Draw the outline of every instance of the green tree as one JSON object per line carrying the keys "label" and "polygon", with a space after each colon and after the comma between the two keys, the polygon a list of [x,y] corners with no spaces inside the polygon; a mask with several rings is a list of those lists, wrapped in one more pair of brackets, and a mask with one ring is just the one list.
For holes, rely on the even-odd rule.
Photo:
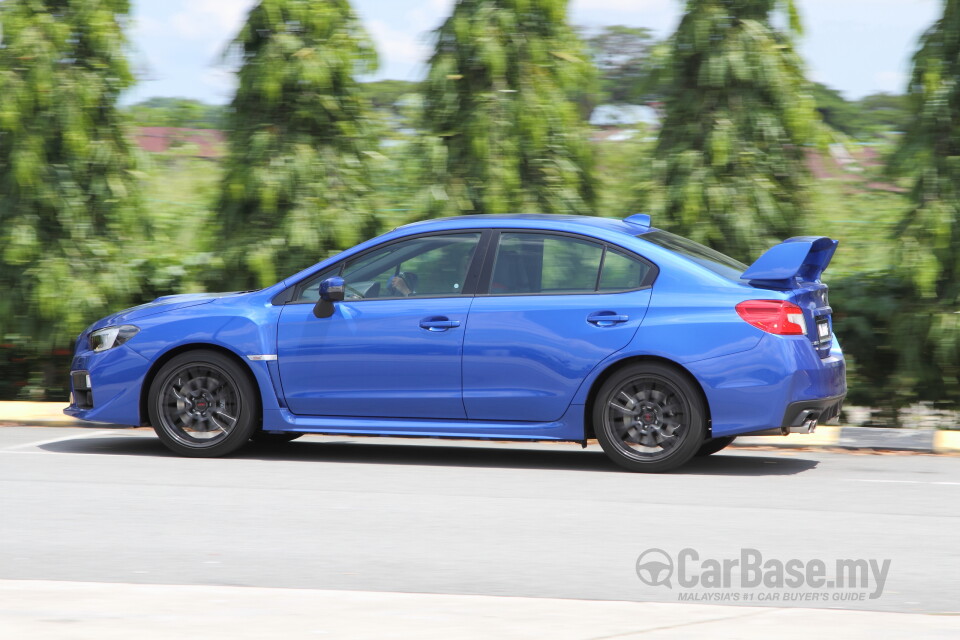
{"label": "green tree", "polygon": [[960,245],[960,0],[945,0],[943,16],[922,36],[915,58],[908,93],[913,116],[891,164],[893,172],[913,177],[912,206],[896,231],[899,250],[897,263],[903,279],[909,283],[909,294],[902,299],[894,334],[900,359],[899,369],[903,385],[921,399],[938,400],[955,406],[960,403],[960,257],[957,250]]}
{"label": "green tree", "polygon": [[355,75],[374,71],[377,57],[371,42],[347,0],[263,0],[253,8],[233,45],[242,62],[237,92],[230,110],[229,150],[218,215],[226,240],[224,244],[230,287],[261,287],[320,260],[333,250],[344,248],[375,233],[376,219],[370,211],[371,158],[377,157],[377,144],[368,131],[368,108]]}
{"label": "green tree", "polygon": [[763,250],[795,232],[806,210],[804,146],[814,137],[818,119],[800,58],[795,52],[791,36],[770,26],[774,11],[786,12],[792,32],[799,32],[799,22],[792,0],[688,0],[682,21],[661,55],[658,70],[664,89],[665,115],[652,162],[640,169],[647,174],[639,188],[641,208],[652,215],[658,226],[672,230],[749,262]]}
{"label": "green tree", "polygon": [[29,343],[33,353],[42,354],[55,347],[70,346],[75,335],[89,322],[131,298],[137,287],[137,272],[126,257],[145,234],[140,219],[137,164],[115,103],[120,93],[134,82],[124,55],[127,43],[123,30],[129,8],[129,0],[7,0],[0,4],[1,43],[0,48],[0,288],[0,335]]}
{"label": "green tree", "polygon": [[196,100],[180,98],[154,97],[131,106],[125,109],[134,125],[146,127],[177,127],[215,129],[221,128],[225,125],[224,118],[225,108],[220,105],[210,105]]}
{"label": "green tree", "polygon": [[460,0],[436,33],[436,43],[425,85],[424,129],[433,134],[421,154],[430,183],[423,202],[424,214],[531,212],[554,213],[593,213],[595,185],[592,154],[586,129],[573,98],[593,81],[593,68],[578,38],[567,23],[567,0]]}
{"label": "green tree", "polygon": [[398,80],[381,80],[361,83],[361,88],[374,108],[398,112],[402,109],[398,104],[407,94],[416,94],[419,90],[419,84],[415,82]]}
{"label": "green tree", "polygon": [[651,90],[649,77],[651,69],[649,57],[654,42],[652,30],[646,28],[614,25],[603,27],[587,36],[585,41],[599,73],[600,91],[598,98],[600,103],[630,104],[641,104],[657,98],[656,92]]}
{"label": "green tree", "polygon": [[880,134],[890,132],[905,132],[912,117],[908,96],[885,93],[878,93],[866,96],[857,102],[865,127],[875,134]]}
{"label": "green tree", "polygon": [[824,123],[834,130],[859,139],[867,139],[891,132],[901,132],[905,130],[911,117],[906,96],[884,93],[872,94],[855,101],[846,100],[841,93],[820,83],[812,83],[812,90],[817,110],[820,114]]}
{"label": "green tree", "polygon": [[811,83],[811,90],[816,104],[816,108],[825,124],[835,130],[849,136],[859,137],[865,134],[863,113],[858,103],[846,100],[840,92],[821,83]]}

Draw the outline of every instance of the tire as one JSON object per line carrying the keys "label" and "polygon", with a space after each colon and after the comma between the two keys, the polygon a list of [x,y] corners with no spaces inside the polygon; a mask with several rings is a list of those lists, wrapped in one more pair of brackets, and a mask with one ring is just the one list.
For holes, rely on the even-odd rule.
{"label": "tire", "polygon": [[230,358],[217,352],[205,350],[196,350],[177,355],[162,367],[151,384],[148,399],[148,409],[151,424],[162,442],[177,454],[190,457],[217,457],[232,453],[247,443],[260,424],[260,400],[258,392],[247,371]]}
{"label": "tire", "polygon": [[735,436],[729,436],[710,439],[702,443],[695,455],[697,457],[703,457],[711,455],[720,451],[730,445],[736,438]]}
{"label": "tire", "polygon": [[627,367],[613,374],[600,388],[592,408],[594,431],[604,451],[613,462],[631,471],[656,473],[672,470],[688,462],[697,452],[704,439],[706,431],[704,406],[698,389],[684,374],[672,367],[657,363],[646,363]]}
{"label": "tire", "polygon": [[287,443],[301,437],[304,433],[288,432],[282,432],[272,433],[258,430],[253,433],[251,439],[255,444],[260,445],[268,446]]}

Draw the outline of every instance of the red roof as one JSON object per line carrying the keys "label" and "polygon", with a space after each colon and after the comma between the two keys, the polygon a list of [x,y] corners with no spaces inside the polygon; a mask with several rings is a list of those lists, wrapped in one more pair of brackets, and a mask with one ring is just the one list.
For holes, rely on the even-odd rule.
{"label": "red roof", "polygon": [[153,153],[165,152],[175,143],[186,145],[194,145],[198,148],[193,155],[197,157],[214,159],[224,156],[225,135],[222,131],[213,129],[198,129],[174,127],[137,127],[134,133],[134,139],[137,145],[145,151]]}

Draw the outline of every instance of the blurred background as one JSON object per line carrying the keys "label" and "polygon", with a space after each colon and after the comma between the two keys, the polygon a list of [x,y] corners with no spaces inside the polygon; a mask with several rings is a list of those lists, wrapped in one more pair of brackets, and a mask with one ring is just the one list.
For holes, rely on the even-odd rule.
{"label": "blurred background", "polygon": [[[825,279],[831,288],[836,334],[848,356],[850,389],[845,424],[956,427],[960,380],[960,0],[843,3],[850,20],[826,22],[835,5],[819,0],[583,0],[430,0],[406,3],[371,0],[201,0],[163,3],[125,0],[0,0],[0,399],[65,401],[72,342],[84,327],[108,313],[173,293],[264,287],[349,246],[406,222],[448,215],[530,212],[623,217],[640,211],[651,214],[655,226],[682,234],[749,263],[774,244],[793,235],[827,235],[842,242]],[[902,63],[902,71],[873,67],[885,55]],[[817,57],[816,74],[804,58],[808,49]]]}

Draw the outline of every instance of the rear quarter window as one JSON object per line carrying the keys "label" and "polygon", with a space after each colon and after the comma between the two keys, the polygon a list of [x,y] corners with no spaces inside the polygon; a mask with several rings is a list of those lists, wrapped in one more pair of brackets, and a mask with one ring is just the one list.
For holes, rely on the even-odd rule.
{"label": "rear quarter window", "polygon": [[741,274],[746,270],[748,266],[720,252],[688,239],[662,230],[656,230],[636,236],[640,239],[674,252],[727,279],[739,283]]}

